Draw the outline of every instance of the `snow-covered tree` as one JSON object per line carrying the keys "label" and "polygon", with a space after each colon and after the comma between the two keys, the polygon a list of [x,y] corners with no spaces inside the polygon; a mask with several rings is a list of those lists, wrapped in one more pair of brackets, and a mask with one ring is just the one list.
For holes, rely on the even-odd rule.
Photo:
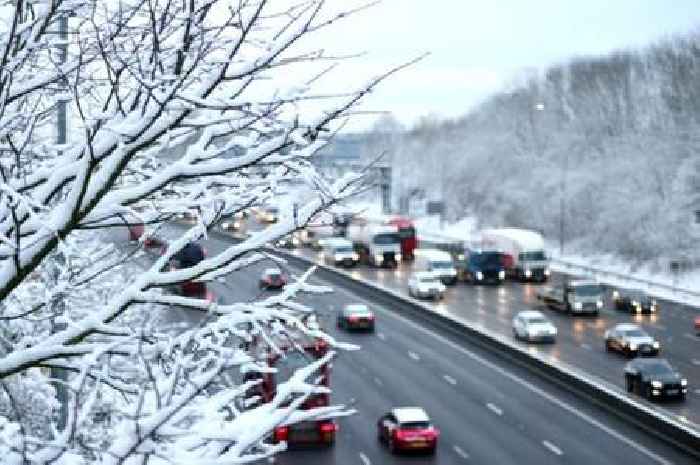
{"label": "snow-covered tree", "polygon": [[[190,280],[213,281],[265,259],[264,244],[301,226],[321,210],[355,192],[359,177],[324,180],[308,161],[363,95],[392,72],[339,89],[336,95],[314,93],[314,85],[331,77],[336,59],[308,37],[353,13],[338,1],[333,7],[320,0],[20,0],[0,2],[0,414],[0,446],[4,463],[245,463],[277,453],[282,447],[265,440],[276,424],[348,413],[341,405],[298,411],[299,400],[326,389],[315,384],[315,372],[333,353],[299,371],[268,403],[247,404],[243,399],[255,380],[241,381],[240,373],[268,369],[249,352],[252,340],[283,334],[289,325],[342,349],[343,345],[299,320],[309,309],[294,300],[299,293],[325,291],[308,283],[306,272],[280,295],[255,302],[225,304],[170,294],[168,288]],[[221,218],[275,198],[281,186],[302,180],[308,189],[298,191],[296,216],[284,211],[279,222],[191,268],[172,270],[167,265],[175,253],[213,228]],[[161,256],[144,262],[141,249],[159,233],[159,227],[185,214],[195,214],[195,223],[166,245]],[[207,312],[203,324],[171,333],[155,316],[174,311],[175,306]],[[137,250],[122,247],[109,232],[141,224],[146,225]],[[55,128],[65,106],[68,116],[68,140],[57,139]],[[51,383],[46,373],[63,373],[62,383]]]}

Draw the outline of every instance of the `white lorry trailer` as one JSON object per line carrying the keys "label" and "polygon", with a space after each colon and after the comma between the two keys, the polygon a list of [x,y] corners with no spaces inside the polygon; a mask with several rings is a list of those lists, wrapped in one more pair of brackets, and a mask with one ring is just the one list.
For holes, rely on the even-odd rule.
{"label": "white lorry trailer", "polygon": [[507,274],[511,277],[519,280],[545,282],[550,276],[549,262],[544,247],[544,240],[541,234],[529,230],[513,228],[501,228],[481,231],[482,246],[494,250],[502,251],[505,255],[506,261],[505,265]]}
{"label": "white lorry trailer", "polygon": [[396,226],[380,226],[373,224],[362,222],[352,222],[346,229],[347,238],[352,242],[356,252],[359,254],[360,260],[374,266],[383,267],[393,267],[398,266],[402,258],[401,253],[401,242]]}

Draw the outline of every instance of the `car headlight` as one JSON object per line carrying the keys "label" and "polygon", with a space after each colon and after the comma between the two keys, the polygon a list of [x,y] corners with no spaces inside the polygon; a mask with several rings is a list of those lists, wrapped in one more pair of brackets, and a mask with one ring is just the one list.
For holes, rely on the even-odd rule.
{"label": "car headlight", "polygon": [[397,262],[401,261],[402,257],[402,254],[398,253],[395,253],[395,259]]}
{"label": "car headlight", "polygon": [[498,274],[498,276],[500,280],[504,280],[505,278],[505,272],[504,270],[500,270]]}
{"label": "car headlight", "polygon": [[545,276],[549,276],[551,273],[551,272],[549,268],[545,268],[544,273]]}
{"label": "car headlight", "polygon": [[482,280],[483,278],[483,273],[480,271],[479,270],[476,274],[477,281],[478,280]]}
{"label": "car headlight", "polygon": [[620,298],[620,294],[618,290],[613,291],[613,292],[612,296],[614,300],[618,300]]}
{"label": "car headlight", "polygon": [[293,245],[298,246],[300,244],[300,240],[296,237],[295,236],[292,240]]}
{"label": "car headlight", "polygon": [[337,254],[335,254],[334,257],[335,260],[338,261],[342,260],[342,256]]}
{"label": "car headlight", "polygon": [[233,228],[235,229],[239,229],[241,226],[240,222],[234,222],[233,224]]}
{"label": "car headlight", "polygon": [[458,260],[463,260],[465,259],[465,255],[463,254],[459,254],[457,257]]}
{"label": "car headlight", "polygon": [[525,272],[525,276],[529,278],[530,277],[532,276],[532,271],[530,269],[526,269]]}
{"label": "car headlight", "polygon": [[574,304],[574,308],[578,310],[579,310],[583,308],[583,304],[580,302],[575,302]]}
{"label": "car headlight", "polygon": [[681,382],[681,386],[687,386],[687,379],[683,378],[682,380],[681,378],[680,384]]}
{"label": "car headlight", "polygon": [[663,387],[663,383],[662,382],[657,380],[653,380],[651,383],[652,387],[656,389],[660,389]]}
{"label": "car headlight", "polygon": [[225,222],[224,221],[221,225],[223,229],[228,229],[229,225],[229,223]]}
{"label": "car headlight", "polygon": [[596,302],[596,306],[598,309],[602,309],[603,307],[603,301],[600,300]]}
{"label": "car headlight", "polygon": [[359,255],[355,252],[353,252],[351,256],[354,261],[360,260],[359,259]]}
{"label": "car headlight", "polygon": [[660,343],[658,341],[654,341],[653,343],[653,347],[656,349],[659,349],[660,347]]}
{"label": "car headlight", "polygon": [[375,254],[374,259],[375,257],[375,262],[380,262],[380,264],[383,260],[383,255],[381,254]]}
{"label": "car headlight", "polygon": [[636,351],[638,347],[637,344],[632,342],[633,343],[629,343],[629,349],[633,351]]}
{"label": "car headlight", "polygon": [[635,300],[632,300],[631,302],[632,306],[638,307],[639,306],[639,302]]}

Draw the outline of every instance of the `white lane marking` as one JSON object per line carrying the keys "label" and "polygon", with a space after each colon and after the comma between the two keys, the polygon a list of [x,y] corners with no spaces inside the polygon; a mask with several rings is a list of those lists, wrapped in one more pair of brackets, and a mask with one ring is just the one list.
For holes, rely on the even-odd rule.
{"label": "white lane marking", "polygon": [[371,461],[370,460],[364,453],[360,452],[359,455],[360,458],[363,464],[364,465],[371,465]]}
{"label": "white lane marking", "polygon": [[690,333],[684,333],[684,337],[688,338],[693,340],[700,341],[700,338],[697,338],[699,337]]}
{"label": "white lane marking", "polygon": [[380,332],[378,334],[377,332],[377,337],[381,340],[383,341],[386,340],[386,337],[384,333]]}
{"label": "white lane marking", "polygon": [[542,444],[553,453],[560,456],[564,454],[563,453],[562,450],[555,445],[550,442],[546,440],[544,440],[543,442],[542,440]]}
{"label": "white lane marking", "polygon": [[467,459],[469,459],[469,454],[464,451],[463,449],[456,445],[454,445],[453,448],[454,452],[462,458],[466,460]]}
{"label": "white lane marking", "polygon": [[592,349],[591,345],[584,343],[581,344],[581,348],[582,348],[586,350],[592,350]]}
{"label": "white lane marking", "polygon": [[549,393],[509,371],[487,360],[473,352],[442,336],[427,329],[403,316],[390,312],[386,313],[392,317],[405,323],[418,331],[428,335],[440,341],[444,344],[465,355],[473,360],[494,371],[529,390],[562,409],[586,422],[590,425],[595,427],[660,464],[667,465],[673,465],[672,463],[641,444],[597,420],[588,414],[581,412],[573,406]]}
{"label": "white lane marking", "polygon": [[700,395],[700,389],[696,389],[694,390],[695,394]]}
{"label": "white lane marking", "polygon": [[374,381],[377,385],[382,386],[383,384],[383,382],[378,377],[374,377]]}
{"label": "white lane marking", "polygon": [[652,324],[651,326],[657,329],[662,331],[666,331],[667,329],[667,327],[663,325],[657,324]]}
{"label": "white lane marking", "polygon": [[420,361],[420,357],[417,353],[410,351],[409,350],[408,354],[410,358],[416,361]]}
{"label": "white lane marking", "polygon": [[443,375],[443,377],[445,380],[447,382],[452,385],[456,385],[457,383],[456,379],[448,375]]}
{"label": "white lane marking", "polygon": [[501,416],[503,413],[502,409],[499,408],[499,407],[492,403],[487,403],[486,405],[488,409],[495,413],[497,415]]}
{"label": "white lane marking", "polygon": [[700,359],[692,359],[692,364],[697,365],[695,366],[700,366]]}

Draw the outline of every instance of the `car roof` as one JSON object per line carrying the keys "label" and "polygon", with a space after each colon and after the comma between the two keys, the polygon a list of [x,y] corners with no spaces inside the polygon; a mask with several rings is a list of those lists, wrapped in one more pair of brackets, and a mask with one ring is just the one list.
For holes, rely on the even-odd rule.
{"label": "car roof", "polygon": [[630,363],[634,364],[641,367],[647,366],[658,365],[662,365],[667,366],[672,369],[673,369],[671,365],[666,358],[657,358],[636,358],[632,361]]}
{"label": "car roof", "polygon": [[365,304],[359,303],[353,303],[351,304],[346,304],[343,308],[343,310],[354,311],[369,311],[369,307]]}
{"label": "car roof", "polygon": [[639,330],[643,330],[639,325],[630,323],[622,323],[614,326],[614,329],[620,331]]}
{"label": "car roof", "polygon": [[351,247],[353,245],[352,242],[346,239],[339,237],[334,237],[326,239],[325,244],[328,246],[332,247],[347,246]]}
{"label": "car roof", "polygon": [[392,409],[392,413],[396,418],[399,423],[420,422],[429,422],[430,420],[426,412],[422,408],[418,407],[401,407]]}
{"label": "car roof", "polygon": [[280,274],[283,272],[278,268],[266,268],[263,273],[266,275],[271,274]]}
{"label": "car roof", "polygon": [[573,286],[577,286],[592,285],[597,286],[600,284],[599,283],[593,280],[587,279],[580,279],[576,280],[572,280],[568,283]]}
{"label": "car roof", "polygon": [[429,260],[442,260],[451,261],[452,257],[449,253],[441,250],[435,249],[418,249],[414,251],[414,255],[417,256],[424,257]]}
{"label": "car roof", "polygon": [[526,310],[518,313],[517,316],[522,317],[528,319],[537,317],[538,318],[546,318],[545,316],[542,312],[534,310]]}
{"label": "car roof", "polygon": [[418,271],[413,273],[414,277],[418,279],[428,278],[436,280],[438,279],[434,273],[429,271]]}

